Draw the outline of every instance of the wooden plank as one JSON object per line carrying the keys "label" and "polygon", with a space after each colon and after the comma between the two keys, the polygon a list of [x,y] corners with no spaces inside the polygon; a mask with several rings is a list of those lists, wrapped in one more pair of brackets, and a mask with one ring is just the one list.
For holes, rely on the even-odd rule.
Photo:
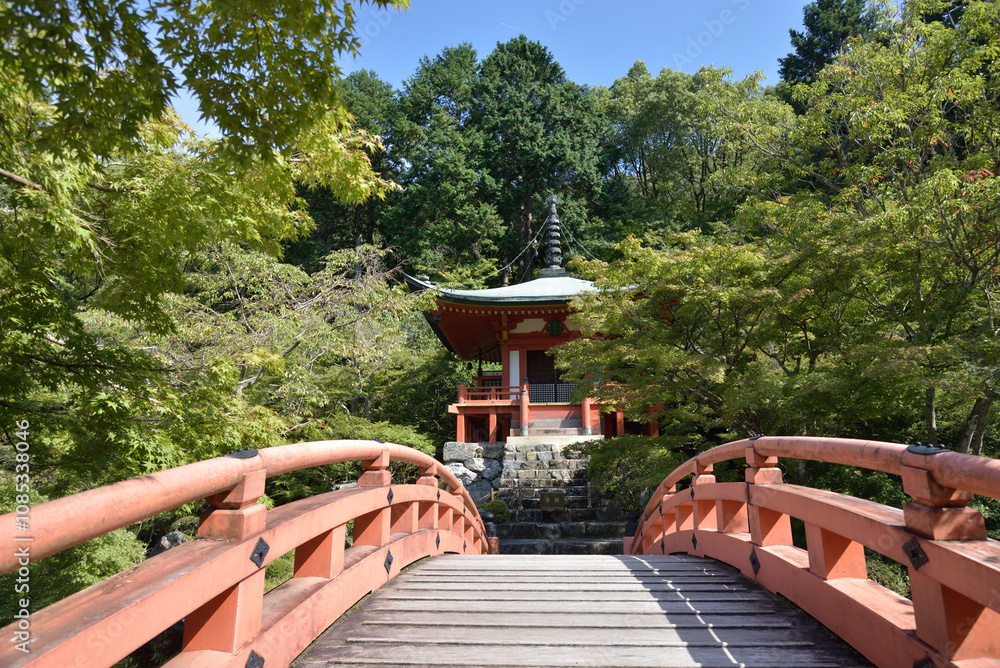
{"label": "wooden plank", "polygon": [[[812,639],[804,637],[800,630],[787,627],[768,634],[763,644],[760,629],[732,628],[721,630],[703,627],[665,628],[607,628],[587,629],[586,633],[567,632],[567,626],[557,630],[547,625],[533,628],[511,628],[497,627],[487,631],[490,643],[502,645],[589,646],[626,646],[642,644],[652,646],[750,646],[759,647],[764,644],[769,647],[787,646],[796,647],[810,647],[814,644]],[[417,644],[435,643],[442,644],[484,644],[484,632],[482,628],[461,626],[453,629],[446,639],[415,634],[412,626],[383,625],[378,627],[363,624],[358,630],[360,634],[346,637],[346,642],[367,642],[378,643],[399,642]]]}
{"label": "wooden plank", "polygon": [[332,666],[524,666],[534,668],[565,666],[619,666],[626,668],[677,666],[851,666],[868,664],[801,613],[781,602],[733,569],[693,557],[642,558],[558,556],[529,557],[519,556],[451,556],[424,561],[389,583],[341,625],[332,629],[293,665],[297,668],[318,668]]}
{"label": "wooden plank", "polygon": [[694,572],[682,574],[658,572],[623,572],[619,574],[602,572],[541,572],[534,574],[508,574],[486,572],[475,574],[449,576],[444,574],[428,577],[423,575],[404,577],[402,581],[423,582],[433,584],[447,582],[482,582],[484,578],[499,582],[533,582],[551,580],[571,582],[638,582],[649,581],[660,582],[664,581],[679,582],[712,582],[741,580],[742,575],[733,572],[723,573],[712,573]]}
{"label": "wooden plank", "polygon": [[562,647],[553,647],[552,651],[542,651],[536,646],[498,646],[487,644],[450,647],[418,644],[385,645],[364,643],[350,643],[327,653],[317,653],[310,663],[295,664],[300,667],[358,665],[424,666],[518,666],[542,668],[568,666],[639,668],[703,668],[707,667],[730,668],[737,666],[772,668],[778,666],[821,668],[843,668],[858,664],[844,663],[842,658],[821,650],[797,648],[678,647],[585,647],[581,653],[568,652]]}
{"label": "wooden plank", "polygon": [[[568,611],[568,604],[558,600],[536,601],[501,601],[479,600],[468,601],[454,600],[441,602],[406,599],[388,599],[374,596],[367,606],[370,610],[404,612],[427,611],[437,610],[442,611],[490,612],[500,615],[512,615],[524,612],[559,613]],[[692,603],[680,601],[636,601],[632,602],[606,601],[588,607],[588,613],[640,613],[663,614],[706,613],[751,615],[758,612],[782,610],[781,604],[773,601],[769,602],[732,600],[717,602],[710,601],[700,602],[695,608]]]}
{"label": "wooden plank", "polygon": [[[692,613],[667,616],[659,613],[643,614],[597,614],[568,612],[559,614],[526,612],[503,620],[505,626],[511,628],[545,627],[554,629],[563,628],[632,628],[637,627],[667,629],[676,627],[713,628],[789,628],[799,620],[787,611],[782,613],[760,613],[749,617],[745,615]],[[373,615],[362,621],[366,626],[397,625],[403,627],[487,627],[494,630],[498,625],[497,616],[491,613],[441,612],[413,612],[402,619],[397,616],[378,618]]]}
{"label": "wooden plank", "polygon": [[[644,583],[599,584],[547,582],[531,583],[500,583],[489,581],[489,589],[485,591],[538,591],[561,592],[570,591],[615,592],[668,591],[692,592],[699,591],[729,591],[733,592],[748,591],[746,587],[735,581],[726,582],[723,586],[689,585],[679,585],[675,583]],[[444,591],[455,592],[457,596],[464,592],[484,591],[481,583],[478,589],[471,588],[467,585],[444,583],[438,586],[407,584],[400,584],[399,591]]]}
{"label": "wooden plank", "polygon": [[[642,589],[634,591],[603,590],[599,591],[579,590],[559,591],[559,600],[569,602],[580,602],[660,600],[685,601],[713,601],[732,600],[734,592],[714,590],[699,591],[653,590]],[[388,599],[431,600],[445,601],[459,599],[464,600],[519,601],[528,601],[551,600],[552,591],[536,590],[524,590],[474,591],[450,592],[415,590],[401,587],[385,593],[381,598]],[[760,601],[772,601],[773,599],[754,590],[742,590],[740,598],[745,600]]]}

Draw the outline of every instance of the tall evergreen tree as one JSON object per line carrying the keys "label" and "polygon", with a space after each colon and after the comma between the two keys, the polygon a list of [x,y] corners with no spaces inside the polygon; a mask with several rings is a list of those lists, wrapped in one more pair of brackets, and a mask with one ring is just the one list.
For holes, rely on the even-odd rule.
{"label": "tall evergreen tree", "polygon": [[[508,250],[515,253],[532,241],[535,231],[533,214],[541,211],[546,193],[559,193],[564,201],[562,209],[568,214],[580,208],[574,204],[581,194],[592,192],[598,185],[598,143],[601,127],[593,97],[582,87],[569,81],[561,67],[545,47],[522,35],[498,47],[482,62],[471,119],[484,131],[483,158],[488,177],[486,197],[496,203],[499,213],[512,232],[508,237]],[[530,252],[519,257],[512,279],[518,282],[529,279],[533,257]]]}
{"label": "tall evergreen tree", "polygon": [[793,83],[811,83],[822,68],[833,61],[848,37],[864,34],[873,30],[877,24],[875,14],[866,10],[866,0],[817,0],[803,7],[804,32],[789,30],[794,51],[779,60],[779,71],[782,81]]}
{"label": "tall evergreen tree", "polygon": [[405,84],[399,100],[399,119],[395,129],[392,149],[401,165],[400,180],[406,191],[384,221],[389,243],[397,249],[399,259],[421,271],[434,269],[455,278],[470,278],[492,272],[496,264],[497,244],[503,232],[493,204],[482,198],[482,131],[470,120],[479,64],[475,50],[468,43],[449,48],[432,59],[424,57],[415,73]]}

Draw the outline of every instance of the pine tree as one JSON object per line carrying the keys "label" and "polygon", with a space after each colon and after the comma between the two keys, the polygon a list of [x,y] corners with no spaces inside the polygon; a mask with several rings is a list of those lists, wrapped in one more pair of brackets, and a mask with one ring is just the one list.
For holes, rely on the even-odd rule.
{"label": "pine tree", "polygon": [[779,71],[782,81],[793,83],[811,83],[822,68],[832,62],[849,37],[864,34],[873,30],[877,24],[875,15],[866,10],[866,0],[816,0],[803,8],[804,33],[794,30],[789,31],[794,51],[783,58],[779,58]]}

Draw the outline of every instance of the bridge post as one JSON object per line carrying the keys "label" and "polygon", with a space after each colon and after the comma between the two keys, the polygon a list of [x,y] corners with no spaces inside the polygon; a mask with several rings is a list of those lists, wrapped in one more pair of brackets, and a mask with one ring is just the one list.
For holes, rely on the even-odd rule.
{"label": "bridge post", "polygon": [[[920,571],[921,563],[913,560],[908,568],[917,634],[919,638],[955,661],[1000,654],[1000,614],[980,601],[973,600]],[[914,500],[903,505],[903,515],[906,528],[910,533],[932,540],[986,540],[985,520],[979,511],[965,506],[975,496],[971,493],[942,485],[922,466],[930,455],[907,453],[901,471],[904,490]],[[993,597],[1000,594],[994,590]]]}
{"label": "bridge post", "polygon": [[[232,653],[260,631],[263,605],[265,570],[262,563],[258,571],[243,581],[231,587],[198,609],[188,614],[185,619],[182,646],[182,651],[214,650]],[[229,491],[214,495],[206,499],[213,509],[202,515],[198,533],[199,538],[241,541],[265,529],[266,508],[256,502],[264,493],[266,470],[250,470],[238,485]]]}
{"label": "bridge post", "polygon": [[[462,535],[468,545],[472,543],[472,527],[471,522],[466,519],[465,512],[461,512],[452,510],[452,521],[451,530],[458,535]],[[464,499],[460,490],[454,490],[449,487],[449,492],[452,496],[464,510]]]}
{"label": "bridge post", "polygon": [[824,580],[847,578],[867,579],[866,559],[863,545],[810,523],[806,521],[805,528],[810,571]]}
{"label": "bridge post", "polygon": [[715,500],[697,500],[699,486],[715,483],[716,479],[712,473],[714,468],[712,464],[704,465],[696,461],[696,471],[692,483],[692,487],[695,491],[694,512],[694,528],[698,530],[718,530],[718,523]]}
{"label": "bridge post", "polygon": [[295,556],[293,578],[312,577],[332,578],[343,570],[346,533],[346,525],[342,525],[323,533],[316,537],[302,544],[295,549]]}
{"label": "bridge post", "polygon": [[766,492],[766,486],[783,483],[782,473],[777,467],[778,457],[765,457],[756,452],[752,444],[744,450],[748,467],[745,472],[745,479],[748,485],[748,520],[752,543],[759,546],[782,545],[792,545],[791,525],[789,516],[753,503],[755,495]]}
{"label": "bridge post", "polygon": [[[429,529],[434,530],[438,529],[438,515],[435,502],[420,502],[418,505],[418,514],[417,527],[420,529]],[[420,476],[415,484],[438,488],[437,469],[437,464],[432,464],[428,466],[420,468]]]}
{"label": "bridge post", "polygon": [[716,505],[716,516],[717,530],[724,533],[749,532],[749,527],[747,511],[747,504],[739,501],[725,500],[720,500]]}
{"label": "bridge post", "polygon": [[[378,547],[385,546],[389,541],[391,516],[391,507],[388,505],[380,509],[355,518],[353,538],[353,545],[370,545]],[[365,471],[360,475],[358,483],[358,487],[388,487],[391,483],[391,474],[388,470],[389,462],[389,453],[387,449],[383,449],[377,459],[361,461]]]}

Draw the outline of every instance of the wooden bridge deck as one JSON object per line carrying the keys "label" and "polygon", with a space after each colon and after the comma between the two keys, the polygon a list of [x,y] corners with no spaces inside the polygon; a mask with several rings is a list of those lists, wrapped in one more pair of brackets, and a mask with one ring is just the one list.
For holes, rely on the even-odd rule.
{"label": "wooden bridge deck", "polygon": [[423,561],[395,578],[339,624],[330,629],[293,663],[294,668],[337,666],[567,666],[663,667],[668,666],[869,666],[863,658],[800,610],[779,600],[734,569],[711,560],[684,556],[469,556],[449,555]]}

